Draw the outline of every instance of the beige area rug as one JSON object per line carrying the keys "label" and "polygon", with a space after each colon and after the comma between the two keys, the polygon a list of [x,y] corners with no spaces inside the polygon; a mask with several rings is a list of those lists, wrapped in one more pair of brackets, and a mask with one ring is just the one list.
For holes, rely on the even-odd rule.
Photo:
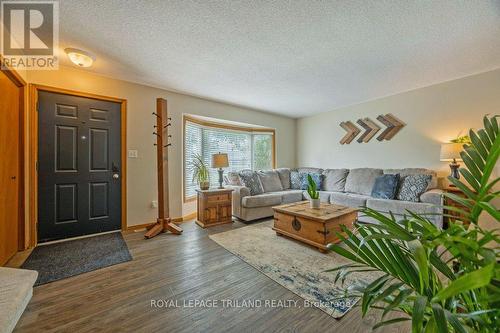
{"label": "beige area rug", "polygon": [[324,271],[350,262],[348,260],[332,252],[325,254],[321,253],[316,249],[286,237],[278,236],[272,229],[273,220],[217,234],[212,235],[209,237],[220,245],[275,281],[304,299],[308,306],[314,305],[335,318],[339,318],[346,314],[357,302],[357,298],[347,297],[345,292],[349,286],[359,283],[370,283],[379,275],[375,273],[367,272],[349,275],[343,284],[339,281],[334,284],[335,272],[326,272]]}

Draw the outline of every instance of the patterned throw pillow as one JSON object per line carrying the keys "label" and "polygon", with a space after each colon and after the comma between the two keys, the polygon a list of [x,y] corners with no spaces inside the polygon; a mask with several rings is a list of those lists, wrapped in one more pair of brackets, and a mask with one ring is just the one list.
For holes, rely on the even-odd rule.
{"label": "patterned throw pillow", "polygon": [[301,187],[302,190],[307,190],[308,188],[309,183],[308,182],[308,175],[311,175],[312,179],[316,184],[318,192],[322,187],[321,188],[322,183],[323,175],[318,173],[300,173]]}
{"label": "patterned throw pillow", "polygon": [[256,195],[264,193],[263,187],[260,181],[259,177],[256,172],[252,171],[241,171],[239,174],[241,182],[242,182],[245,187],[249,188],[250,192],[250,195]]}
{"label": "patterned throw pillow", "polygon": [[371,195],[373,198],[388,199],[394,199],[396,195],[397,190],[400,177],[400,174],[386,174],[376,178],[375,183],[373,187]]}
{"label": "patterned throw pillow", "polygon": [[301,180],[300,175],[301,175],[298,171],[294,170],[293,170],[290,172],[291,188],[292,189],[300,190],[301,188]]}
{"label": "patterned throw pillow", "polygon": [[226,179],[226,183],[227,185],[240,186],[242,185],[240,179],[238,172],[233,172],[231,171],[227,173]]}
{"label": "patterned throw pillow", "polygon": [[397,200],[419,202],[420,200],[420,195],[425,192],[433,176],[429,175],[419,174],[421,175],[411,175],[403,177],[400,182],[398,192],[396,196]]}

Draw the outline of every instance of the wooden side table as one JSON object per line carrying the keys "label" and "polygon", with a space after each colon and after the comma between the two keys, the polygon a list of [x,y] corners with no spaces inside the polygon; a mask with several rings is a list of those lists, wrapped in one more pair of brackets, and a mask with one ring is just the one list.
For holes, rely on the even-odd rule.
{"label": "wooden side table", "polygon": [[[451,221],[455,219],[463,222],[465,226],[469,226],[470,222],[464,215],[458,212],[445,209],[443,213],[453,216],[451,217],[444,216],[444,226],[447,227]],[[469,211],[469,209],[457,202],[456,202],[449,198],[445,196],[444,199],[444,206],[450,206],[455,207],[461,209],[465,211]],[[465,195],[459,188],[450,186],[443,189],[444,192],[453,194],[466,199]]]}
{"label": "wooden side table", "polygon": [[203,228],[229,223],[232,223],[232,189],[211,189],[207,190],[197,190],[197,218],[196,223]]}

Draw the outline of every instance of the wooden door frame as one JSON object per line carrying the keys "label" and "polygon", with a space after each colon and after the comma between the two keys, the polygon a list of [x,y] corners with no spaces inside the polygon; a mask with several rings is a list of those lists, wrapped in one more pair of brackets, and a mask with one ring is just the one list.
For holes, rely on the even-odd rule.
{"label": "wooden door frame", "polygon": [[38,211],[38,179],[37,170],[38,148],[38,115],[37,108],[39,91],[43,91],[67,95],[94,99],[104,101],[120,103],[121,123],[121,163],[122,167],[121,198],[121,231],[127,230],[127,140],[127,100],[125,99],[82,92],[42,85],[34,84],[29,84],[29,102],[30,127],[29,131],[30,135],[29,145],[30,153],[30,173],[29,178],[30,200],[29,223],[30,221],[30,238],[29,247],[36,247],[38,239],[37,227]]}
{"label": "wooden door frame", "polygon": [[18,250],[20,251],[25,249],[25,171],[25,138],[27,119],[27,113],[25,107],[25,96],[27,96],[27,82],[21,77],[17,71],[7,66],[1,66],[5,63],[1,54],[0,56],[0,71],[6,75],[16,86],[20,88],[19,105],[19,155],[18,178],[19,180],[18,191]]}

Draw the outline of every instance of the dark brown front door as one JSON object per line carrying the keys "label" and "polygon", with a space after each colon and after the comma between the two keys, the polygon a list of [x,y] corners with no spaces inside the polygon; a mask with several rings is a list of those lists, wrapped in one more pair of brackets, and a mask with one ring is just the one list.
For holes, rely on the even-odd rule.
{"label": "dark brown front door", "polygon": [[18,244],[19,183],[21,175],[19,173],[19,146],[20,138],[19,134],[20,116],[20,101],[21,91],[2,70],[0,73],[0,154],[1,158],[0,165],[0,267],[17,252]]}
{"label": "dark brown front door", "polygon": [[120,104],[112,102],[44,91],[39,91],[38,102],[38,125],[39,130],[38,149],[38,238],[40,242],[121,229],[121,165]]}

